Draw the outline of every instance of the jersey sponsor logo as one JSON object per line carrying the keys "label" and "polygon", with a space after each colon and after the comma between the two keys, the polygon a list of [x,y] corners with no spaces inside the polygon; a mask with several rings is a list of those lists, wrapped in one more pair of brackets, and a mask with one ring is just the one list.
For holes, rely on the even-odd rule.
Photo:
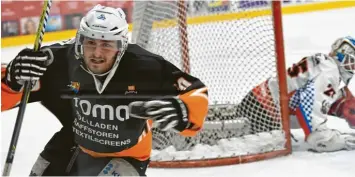
{"label": "jersey sponsor logo", "polygon": [[67,85],[73,92],[74,90],[74,93],[78,93],[80,88],[80,83],[78,82],[72,82],[71,80],[71,84]]}
{"label": "jersey sponsor logo", "polygon": [[111,105],[107,105],[93,104],[93,105],[87,100],[82,100],[78,98],[74,98],[75,102],[74,105],[81,110],[82,114],[89,116],[91,115],[92,117],[104,119],[114,120],[116,119],[120,121],[124,121],[129,119],[129,107],[126,105],[121,105],[114,107]]}
{"label": "jersey sponsor logo", "polygon": [[127,89],[127,91],[125,91],[125,95],[133,94],[137,94],[138,92],[137,93],[135,85],[129,85]]}

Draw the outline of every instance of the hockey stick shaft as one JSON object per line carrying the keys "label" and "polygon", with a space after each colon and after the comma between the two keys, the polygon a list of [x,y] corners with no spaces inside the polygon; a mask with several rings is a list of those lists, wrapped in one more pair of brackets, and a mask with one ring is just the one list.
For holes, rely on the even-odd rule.
{"label": "hockey stick shaft", "polygon": [[[3,171],[3,176],[9,176],[14,158],[15,153],[18,140],[19,137],[22,124],[26,106],[29,98],[31,87],[31,83],[30,81],[26,81],[24,85],[23,95],[22,95],[18,113],[17,116],[15,126],[13,132],[11,141]],[[44,3],[41,16],[39,23],[38,29],[36,34],[36,38],[34,44],[34,50],[37,51],[39,50],[42,42],[45,29],[50,10],[51,4],[51,0],[45,0]]]}

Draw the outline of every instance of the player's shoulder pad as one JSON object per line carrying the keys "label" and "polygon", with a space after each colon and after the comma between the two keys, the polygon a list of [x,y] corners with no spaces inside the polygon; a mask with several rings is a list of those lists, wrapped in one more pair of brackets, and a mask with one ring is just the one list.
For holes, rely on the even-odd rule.
{"label": "player's shoulder pad", "polygon": [[164,60],[162,56],[155,54],[147,50],[136,44],[128,44],[128,47],[125,53],[125,54],[137,56],[135,57],[140,58],[144,58],[144,59],[148,58],[158,60]]}
{"label": "player's shoulder pad", "polygon": [[72,39],[64,40],[66,41],[57,42],[47,46],[43,46],[41,49],[41,50],[45,50],[46,51],[51,52],[52,55],[57,56],[55,55],[57,52],[62,53],[63,53],[62,50],[65,49],[63,50],[71,48],[71,46],[73,46],[75,42],[75,40],[73,37]]}
{"label": "player's shoulder pad", "polygon": [[75,43],[75,38],[71,38],[71,39],[66,40],[54,43],[50,45],[42,47],[43,48],[47,48],[51,50],[53,52],[54,52],[60,49],[67,48],[71,46]]}
{"label": "player's shoulder pad", "polygon": [[122,59],[122,64],[125,63],[129,63],[135,67],[135,69],[140,70],[140,69],[156,71],[162,71],[167,65],[167,61],[161,56],[148,51],[144,49],[136,44],[129,44],[127,49]]}
{"label": "player's shoulder pad", "polygon": [[[73,39],[69,39],[69,40],[58,42],[45,46],[41,47],[41,51],[42,51],[48,54],[50,63],[55,62],[53,63],[58,63],[53,61],[59,61],[59,63],[66,61],[67,60],[62,60],[62,58],[67,58],[71,56],[75,56],[71,54],[74,48],[75,40]],[[53,65],[52,63],[51,65]]]}

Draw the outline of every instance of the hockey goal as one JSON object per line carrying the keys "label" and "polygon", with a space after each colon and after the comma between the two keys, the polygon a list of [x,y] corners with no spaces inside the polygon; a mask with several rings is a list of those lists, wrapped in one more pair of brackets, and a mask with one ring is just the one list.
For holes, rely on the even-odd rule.
{"label": "hockey goal", "polygon": [[[291,150],[288,116],[287,88],[286,86],[281,13],[280,2],[248,1],[214,1],[221,4],[215,4],[201,1],[134,1],[132,41],[152,52],[159,54],[183,70],[201,79],[209,87],[209,100],[210,104],[209,113],[203,128],[197,136],[187,138],[173,132],[163,132],[153,128],[153,148],[150,167],[195,167],[225,165],[250,162],[289,154]],[[257,102],[251,101],[245,106],[243,111],[253,113],[253,117],[258,117],[259,131],[251,131],[251,127],[249,117],[238,116],[238,106],[246,95],[256,86],[272,76],[277,76],[279,83],[279,98],[275,98],[280,104],[268,111],[258,110]],[[276,119],[262,119],[270,113],[276,115]],[[270,106],[272,98],[266,98],[263,102]]]}

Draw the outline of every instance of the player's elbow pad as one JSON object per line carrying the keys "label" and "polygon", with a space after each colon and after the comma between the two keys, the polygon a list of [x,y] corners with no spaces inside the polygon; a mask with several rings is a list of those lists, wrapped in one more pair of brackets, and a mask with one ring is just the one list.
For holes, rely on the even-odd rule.
{"label": "player's elbow pad", "polygon": [[188,128],[181,132],[182,135],[187,136],[194,136],[198,131],[202,129],[203,124],[208,112],[208,102],[207,89],[208,88],[205,87],[193,90],[192,90],[182,95],[179,95],[179,97],[186,105],[189,111],[188,112],[188,118],[191,126],[188,126]]}

